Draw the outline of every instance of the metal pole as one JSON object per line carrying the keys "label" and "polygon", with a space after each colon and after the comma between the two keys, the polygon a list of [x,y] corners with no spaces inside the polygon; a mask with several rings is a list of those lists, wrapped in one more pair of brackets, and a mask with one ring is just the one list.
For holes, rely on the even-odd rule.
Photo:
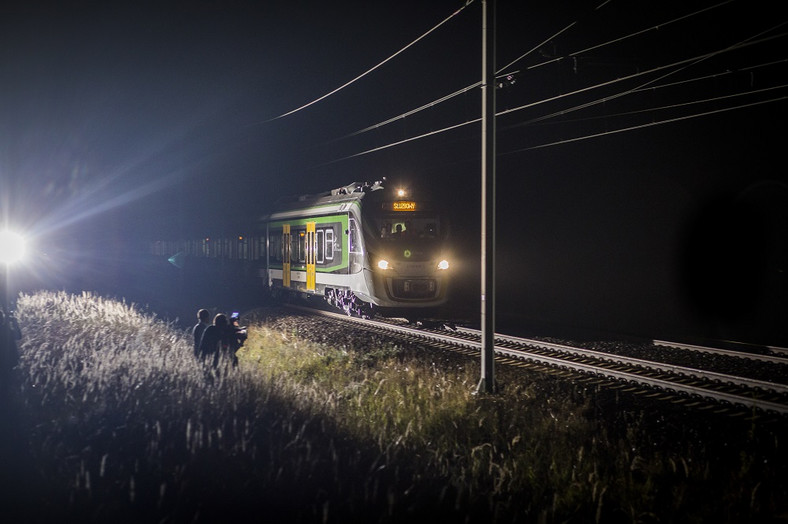
{"label": "metal pole", "polygon": [[478,392],[494,393],[496,389],[494,371],[495,285],[495,160],[496,153],[495,140],[495,0],[482,0],[483,15],[482,20],[483,29],[482,90],[482,153],[481,252],[481,324],[482,336],[481,379],[477,388]]}

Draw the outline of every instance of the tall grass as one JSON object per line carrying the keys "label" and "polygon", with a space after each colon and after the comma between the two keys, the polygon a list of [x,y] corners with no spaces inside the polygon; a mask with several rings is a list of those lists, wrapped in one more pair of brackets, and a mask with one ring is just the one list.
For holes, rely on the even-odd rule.
{"label": "tall grass", "polygon": [[[547,375],[498,372],[507,387],[498,396],[474,396],[479,373],[476,363],[453,357],[441,357],[380,337],[357,337],[320,321],[306,327],[261,314],[245,318],[251,335],[239,353],[240,367],[208,370],[194,360],[188,334],[130,305],[94,296],[43,292],[18,299],[18,317],[24,333],[20,367],[22,378],[19,397],[30,455],[23,465],[36,481],[23,515],[34,521],[73,519],[100,522],[210,522],[252,515],[254,520],[298,522],[394,522],[426,517],[458,522],[628,522],[755,518],[779,511],[785,467],[762,468],[762,451],[784,453],[776,439],[758,452],[745,448],[720,456],[721,447],[705,442],[703,430],[685,432],[686,442],[660,442],[660,436],[677,434],[663,411],[660,418],[605,394]],[[716,504],[702,503],[713,496]]]}

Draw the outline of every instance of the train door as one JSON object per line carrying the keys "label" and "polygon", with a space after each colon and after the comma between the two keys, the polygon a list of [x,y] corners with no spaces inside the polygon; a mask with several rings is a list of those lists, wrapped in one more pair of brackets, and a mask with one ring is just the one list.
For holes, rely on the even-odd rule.
{"label": "train door", "polygon": [[306,228],[305,251],[306,275],[306,287],[307,291],[315,292],[316,283],[316,222],[306,222]]}
{"label": "train door", "polygon": [[282,287],[290,287],[291,261],[291,239],[290,224],[283,224],[282,237],[282,261],[283,265],[282,282]]}

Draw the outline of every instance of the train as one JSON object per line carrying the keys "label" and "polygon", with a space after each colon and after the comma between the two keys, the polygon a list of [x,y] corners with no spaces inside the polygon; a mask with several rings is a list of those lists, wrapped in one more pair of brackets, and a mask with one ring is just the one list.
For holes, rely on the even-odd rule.
{"label": "train", "polygon": [[279,202],[275,211],[265,219],[268,254],[265,272],[268,286],[274,296],[293,293],[323,297],[328,304],[357,316],[370,317],[377,313],[386,316],[418,316],[435,310],[446,302],[448,294],[450,262],[446,250],[447,230],[431,201],[418,198],[405,188],[387,188],[384,180],[371,183],[354,183],[320,194],[299,196]]}
{"label": "train", "polygon": [[154,247],[155,254],[168,255],[173,263],[184,257],[231,259],[244,261],[245,272],[251,265],[272,298],[286,300],[295,297],[324,300],[330,306],[360,317],[397,316],[415,320],[435,315],[449,299],[451,264],[448,248],[449,229],[435,203],[410,188],[391,186],[384,179],[372,182],[356,182],[321,193],[286,197],[275,203],[271,213],[261,218],[254,234],[171,243],[158,242]]}

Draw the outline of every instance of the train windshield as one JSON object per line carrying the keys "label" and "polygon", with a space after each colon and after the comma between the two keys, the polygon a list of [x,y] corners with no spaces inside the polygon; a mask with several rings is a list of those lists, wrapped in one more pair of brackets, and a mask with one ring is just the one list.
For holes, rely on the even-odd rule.
{"label": "train windshield", "polygon": [[411,216],[405,217],[401,214],[377,217],[373,220],[375,228],[374,230],[378,238],[385,241],[389,241],[423,239],[427,240],[440,238],[440,223],[438,217],[419,217]]}

